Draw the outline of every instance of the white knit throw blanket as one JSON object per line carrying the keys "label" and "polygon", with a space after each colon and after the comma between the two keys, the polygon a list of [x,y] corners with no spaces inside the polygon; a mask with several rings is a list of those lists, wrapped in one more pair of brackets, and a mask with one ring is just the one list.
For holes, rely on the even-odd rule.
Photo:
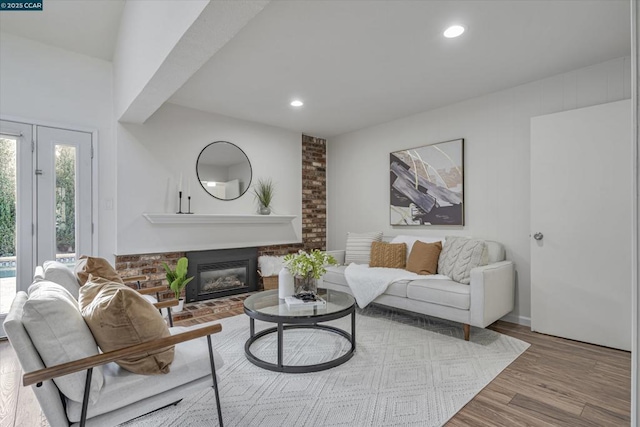
{"label": "white knit throw blanket", "polygon": [[346,280],[354,296],[359,307],[364,308],[379,296],[385,292],[389,285],[398,281],[422,279],[441,279],[450,280],[449,277],[442,275],[419,275],[403,269],[374,267],[372,268],[365,264],[355,264],[353,263],[346,267],[344,272]]}
{"label": "white knit throw blanket", "polygon": [[376,298],[385,292],[389,285],[400,280],[410,280],[419,279],[421,276],[403,269],[375,267],[372,268],[365,264],[356,264],[352,263],[344,270],[345,278],[360,308],[364,308]]}

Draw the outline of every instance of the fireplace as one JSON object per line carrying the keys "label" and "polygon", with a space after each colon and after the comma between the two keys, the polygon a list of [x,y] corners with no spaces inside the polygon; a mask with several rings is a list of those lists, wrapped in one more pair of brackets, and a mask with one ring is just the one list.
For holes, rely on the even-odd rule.
{"label": "fireplace", "polygon": [[243,248],[239,249],[231,249],[187,252],[185,256],[189,259],[188,270],[188,276],[195,278],[187,285],[186,294],[186,302],[192,302],[205,300],[254,291],[257,291],[257,248]]}

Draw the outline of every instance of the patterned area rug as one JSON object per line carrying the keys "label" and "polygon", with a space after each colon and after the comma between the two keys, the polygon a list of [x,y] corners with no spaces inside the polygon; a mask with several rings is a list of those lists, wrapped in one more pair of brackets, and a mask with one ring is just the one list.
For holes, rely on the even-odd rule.
{"label": "patterned area rug", "polygon": [[[357,350],[352,359],[334,369],[308,374],[285,374],[268,371],[251,364],[244,356],[244,344],[248,336],[249,318],[245,315],[220,320],[224,330],[214,336],[214,345],[226,363],[218,372],[224,424],[227,426],[440,426],[446,422],[513,361],[530,346],[526,342],[485,329],[472,328],[470,342],[464,342],[460,324],[370,306],[357,312]],[[185,426],[218,426],[213,389],[209,389],[183,401],[179,404],[127,423],[129,427]],[[350,346],[345,339],[335,334],[314,330],[285,330],[285,364],[301,365],[321,362],[345,353]],[[257,356],[274,363],[276,359],[276,336],[272,333],[253,344],[252,349]],[[350,331],[350,317],[329,323]],[[256,330],[274,325],[256,321]]]}

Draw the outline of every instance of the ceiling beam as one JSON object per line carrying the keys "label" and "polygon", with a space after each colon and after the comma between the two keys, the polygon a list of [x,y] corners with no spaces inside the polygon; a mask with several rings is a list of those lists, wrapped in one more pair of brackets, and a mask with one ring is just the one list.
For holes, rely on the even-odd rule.
{"label": "ceiling beam", "polygon": [[[163,34],[165,46],[158,46],[158,38],[147,38],[150,52],[162,58],[158,67],[149,64],[153,58],[146,58],[147,76],[141,76],[136,64],[141,58],[127,47],[126,34],[123,38],[122,29],[118,43],[118,51],[114,60],[114,70],[116,109],[116,117],[121,122],[142,124],[159,108],[199,69],[269,3],[269,0],[227,1],[212,0],[204,2],[175,2],[172,6],[176,12],[176,3],[191,4],[191,9],[184,11],[185,15],[191,14],[196,17],[189,26],[189,15],[180,20],[167,31],[176,31],[176,25],[182,24],[185,29],[173,46],[172,40]],[[171,10],[157,16],[157,25],[166,27],[166,16]],[[136,29],[135,23],[130,20],[129,24]],[[148,16],[142,16],[143,20],[148,22]],[[138,52],[146,46],[137,46]],[[204,6],[198,15],[198,8]],[[152,25],[153,31],[158,28]]]}

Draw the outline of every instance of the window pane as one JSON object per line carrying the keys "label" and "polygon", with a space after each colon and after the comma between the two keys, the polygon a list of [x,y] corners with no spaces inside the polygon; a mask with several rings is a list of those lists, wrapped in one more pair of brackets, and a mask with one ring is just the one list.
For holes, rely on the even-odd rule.
{"label": "window pane", "polygon": [[72,146],[60,145],[56,145],[56,243],[57,253],[56,258],[61,262],[71,265],[75,261],[76,235],[75,206],[76,180],[76,148]]}

